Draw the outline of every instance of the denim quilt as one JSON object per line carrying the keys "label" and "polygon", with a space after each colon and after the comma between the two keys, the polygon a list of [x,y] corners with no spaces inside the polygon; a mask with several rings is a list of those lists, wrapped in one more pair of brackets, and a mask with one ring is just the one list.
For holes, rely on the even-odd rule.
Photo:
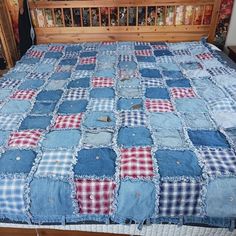
{"label": "denim quilt", "polygon": [[19,62],[0,81],[0,221],[23,222],[38,224],[61,224],[89,221],[124,223],[136,222],[141,225],[148,223],[204,224],[231,228],[235,228],[236,209],[236,72],[215,54],[204,41],[183,43],[143,42],[113,42],[66,44],[54,44],[33,46]]}

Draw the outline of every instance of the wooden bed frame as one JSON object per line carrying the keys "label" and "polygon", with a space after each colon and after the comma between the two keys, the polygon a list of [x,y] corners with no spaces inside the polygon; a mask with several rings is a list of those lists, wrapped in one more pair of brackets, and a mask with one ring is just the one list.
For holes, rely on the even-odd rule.
{"label": "wooden bed frame", "polygon": [[[36,33],[37,39],[37,43],[72,43],[94,41],[187,41],[198,40],[203,37],[207,37],[209,42],[213,41],[218,18],[219,9],[221,0],[126,0],[101,0],[63,1],[30,0],[30,6],[32,18]],[[192,17],[188,15],[192,10]],[[182,15],[181,20],[180,11]]]}

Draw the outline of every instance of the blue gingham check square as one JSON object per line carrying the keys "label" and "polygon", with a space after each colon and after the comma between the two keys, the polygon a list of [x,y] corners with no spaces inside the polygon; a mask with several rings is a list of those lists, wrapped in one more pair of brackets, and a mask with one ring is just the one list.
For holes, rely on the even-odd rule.
{"label": "blue gingham check square", "polygon": [[218,175],[216,174],[223,175],[221,174],[228,175],[232,174],[236,175],[236,156],[233,150],[229,149],[218,149],[214,148],[206,149],[208,148],[204,148],[199,150],[199,152],[203,159],[207,168],[207,171],[209,175]]}
{"label": "blue gingham check square", "polygon": [[152,78],[142,78],[141,82],[143,86],[148,87],[155,87],[164,86],[164,84],[162,80],[159,80],[155,78],[154,79]]}
{"label": "blue gingham check square", "polygon": [[1,211],[6,213],[15,214],[25,212],[24,200],[23,198],[24,194],[24,190],[25,180],[22,178],[9,178],[5,177],[2,179],[0,179],[0,201]]}
{"label": "blue gingham check square", "polygon": [[1,80],[0,83],[0,88],[14,88],[18,86],[21,82],[20,80],[12,80],[6,79],[8,80]]}
{"label": "blue gingham check square", "polygon": [[80,51],[79,53],[79,51],[76,51],[72,52],[74,51],[67,52],[66,50],[64,57],[63,56],[64,59],[79,58]]}
{"label": "blue gingham check square", "polygon": [[134,55],[120,55],[119,58],[120,61],[134,61],[135,59]]}
{"label": "blue gingham check square", "polygon": [[80,71],[75,71],[72,76],[74,80],[75,79],[87,77],[89,77],[93,76],[94,72],[95,71],[89,70],[91,71],[85,70],[78,70]]}
{"label": "blue gingham check square", "polygon": [[22,117],[21,115],[0,115],[0,129],[5,130],[16,130],[18,128],[21,121]]}
{"label": "blue gingham check square", "polygon": [[157,68],[157,64],[156,63],[148,62],[139,62],[138,65],[140,69],[145,68],[156,69]]}
{"label": "blue gingham check square", "polygon": [[51,74],[47,72],[43,73],[39,73],[33,72],[34,73],[30,73],[27,77],[29,79],[47,79],[50,75]]}
{"label": "blue gingham check square", "polygon": [[41,62],[44,64],[49,64],[53,65],[57,63],[59,61],[57,59],[53,58],[44,58]]}
{"label": "blue gingham check square", "polygon": [[78,89],[72,89],[67,91],[64,97],[65,100],[75,100],[84,99],[88,97],[88,90],[80,88]]}
{"label": "blue gingham check square", "polygon": [[35,69],[35,65],[32,65],[20,63],[20,64],[17,65],[14,69],[15,71],[24,72],[31,72]]}
{"label": "blue gingham check square", "polygon": [[72,151],[60,150],[48,150],[43,153],[37,170],[35,174],[35,176],[43,176],[52,175],[69,176],[72,172],[72,164],[74,164],[73,154]]}
{"label": "blue gingham check square", "polygon": [[231,74],[233,70],[231,69],[230,69],[223,67],[217,67],[213,68],[210,68],[206,70],[210,73],[211,77],[212,76],[224,75]]}
{"label": "blue gingham check square", "polygon": [[228,91],[232,97],[232,98],[236,100],[236,85],[230,85],[232,86],[227,86],[226,89]]}
{"label": "blue gingham check square", "polygon": [[144,112],[138,111],[122,111],[120,114],[120,121],[122,126],[143,126],[147,124],[147,118]]}
{"label": "blue gingham check square", "polygon": [[172,56],[159,56],[161,57],[156,57],[156,60],[158,66],[158,63],[170,63],[174,62],[174,57]]}
{"label": "blue gingham check square", "polygon": [[159,212],[159,215],[164,216],[169,216],[192,215],[198,215],[200,211],[200,195],[201,185],[197,181],[193,182],[185,182],[181,181],[173,182],[163,181],[160,186]]}
{"label": "blue gingham check square", "polygon": [[112,111],[114,108],[114,100],[110,99],[91,99],[89,105],[89,109],[93,111]]}
{"label": "blue gingham check square", "polygon": [[236,106],[235,102],[234,102],[227,98],[222,98],[224,99],[214,99],[214,100],[212,99],[208,100],[208,104],[210,109],[214,112],[224,112],[222,111],[231,112],[235,112],[236,110]]}

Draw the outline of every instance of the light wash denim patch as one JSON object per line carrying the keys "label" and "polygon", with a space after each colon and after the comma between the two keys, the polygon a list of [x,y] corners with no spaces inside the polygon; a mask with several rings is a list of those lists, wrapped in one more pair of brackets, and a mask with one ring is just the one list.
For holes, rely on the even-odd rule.
{"label": "light wash denim patch", "polygon": [[167,177],[186,176],[190,176],[192,177],[201,175],[201,169],[199,165],[198,166],[198,161],[197,157],[195,153],[189,150],[158,150],[155,154],[155,159],[156,157],[158,163],[160,175],[162,177]]}
{"label": "light wash denim patch", "polygon": [[[104,128],[108,127],[110,128],[115,126],[115,120],[116,122],[115,114],[112,112],[107,112],[97,111],[99,112],[94,111],[92,112],[87,113],[84,119],[83,125],[88,128]],[[111,121],[107,122],[101,121],[101,119],[104,117],[109,117],[109,120]]]}
{"label": "light wash denim patch", "polygon": [[234,85],[236,85],[236,81],[235,76],[229,75],[217,75],[219,76],[214,76],[214,79],[217,83],[218,84],[221,86],[225,86],[226,87]]}
{"label": "light wash denim patch", "polygon": [[130,78],[132,79],[124,80],[118,80],[118,86],[123,87],[127,87],[131,86],[134,87],[138,87],[140,84],[140,79],[136,78]]}
{"label": "light wash denim patch", "polygon": [[165,70],[162,72],[164,77],[166,77],[170,79],[184,79],[184,74],[183,76],[182,72],[178,71],[171,71]]}
{"label": "light wash denim patch", "polygon": [[156,62],[156,61],[155,57],[151,56],[136,56],[138,62],[152,62],[150,63],[155,62]]}
{"label": "light wash denim patch", "polygon": [[33,72],[40,73],[45,73],[52,72],[54,70],[54,66],[49,64],[39,64],[35,71]]}
{"label": "light wash denim patch", "polygon": [[30,150],[8,150],[0,156],[0,172],[3,173],[28,173],[30,172],[33,165],[34,159],[36,158],[36,154],[34,151]]}
{"label": "light wash denim patch", "polygon": [[115,96],[115,92],[114,89],[110,88],[93,88],[95,89],[91,89],[90,92],[90,97],[93,98],[113,98]]}
{"label": "light wash denim patch", "polygon": [[229,178],[223,177],[225,178],[219,178],[211,181],[208,186],[207,188],[206,203],[206,208],[207,216],[214,217],[231,217],[235,218],[236,216],[236,178],[234,177],[227,177]]}
{"label": "light wash denim patch", "polygon": [[183,118],[188,128],[189,127],[195,129],[210,129],[214,127],[212,123],[208,114],[206,113],[184,113],[183,115],[182,113],[182,118]]}
{"label": "light wash denim patch", "polygon": [[17,100],[19,101],[15,100],[17,101],[13,100],[8,101],[5,105],[4,104],[1,110],[1,113],[12,114],[20,114],[28,112],[31,108],[31,103],[29,101]]}
{"label": "light wash denim patch", "polygon": [[113,78],[115,76],[116,72],[114,68],[109,68],[105,69],[102,69],[95,71],[95,76],[98,77],[108,77]]}
{"label": "light wash denim patch", "polygon": [[7,89],[0,89],[0,100],[4,100],[6,98],[11,94],[11,90]]}
{"label": "light wash denim patch", "polygon": [[179,66],[178,68],[177,64],[173,63],[158,63],[158,67],[159,67],[163,70],[176,71],[180,71]]}
{"label": "light wash denim patch", "polygon": [[32,108],[31,114],[48,114],[53,112],[56,105],[56,103],[52,102],[47,102],[41,101],[43,102],[35,102],[34,105],[33,110]]}
{"label": "light wash denim patch", "polygon": [[28,74],[27,72],[21,71],[12,71],[10,72],[5,75],[4,76],[4,77],[9,78],[15,80],[13,79],[18,80],[24,80]]}
{"label": "light wash denim patch", "polygon": [[[120,98],[117,103],[117,109],[120,110],[143,110],[143,100],[138,98],[130,99]],[[136,105],[136,109],[135,107]]]}
{"label": "light wash denim patch", "polygon": [[119,96],[129,98],[134,98],[141,97],[142,95],[142,88],[140,87],[120,87],[117,89],[118,91]]}
{"label": "light wash denim patch", "polygon": [[190,139],[195,146],[205,146],[216,147],[220,147],[229,148],[230,147],[228,142],[227,142],[226,138],[223,134],[218,131],[202,130],[188,130],[188,134]]}
{"label": "light wash denim patch", "polygon": [[96,64],[79,64],[78,66],[77,64],[76,70],[94,70],[96,66]]}
{"label": "light wash denim patch", "polygon": [[46,82],[40,79],[35,79],[33,80],[29,80],[23,81],[21,85],[19,87],[20,90],[27,90],[40,88],[40,87]]}
{"label": "light wash denim patch", "polygon": [[92,149],[83,149],[78,152],[77,157],[77,163],[74,168],[74,171],[75,175],[87,175],[94,176],[94,175],[99,177],[102,176],[112,176],[115,174],[115,170],[116,154],[113,149],[107,148],[94,148]]}
{"label": "light wash denim patch", "polygon": [[0,146],[4,146],[5,145],[9,135],[9,131],[1,131],[0,129]]}
{"label": "light wash denim patch", "polygon": [[75,65],[77,61],[77,59],[62,59],[59,64],[60,65]]}
{"label": "light wash denim patch", "polygon": [[236,127],[236,112],[213,112],[215,113],[211,113],[213,114],[211,115],[213,119],[216,123],[218,127],[225,128],[232,128]]}
{"label": "light wash denim patch", "polygon": [[36,98],[37,101],[58,101],[61,97],[63,93],[63,91],[61,90],[43,90],[39,93],[38,94]]}
{"label": "light wash denim patch", "polygon": [[81,78],[76,80],[70,81],[67,87],[68,89],[73,88],[80,88],[78,87],[86,88],[90,86],[90,79],[87,77],[83,78]]}
{"label": "light wash denim patch", "polygon": [[164,128],[169,129],[181,129],[182,127],[181,120],[176,114],[172,113],[151,113],[150,116],[150,122],[151,126],[155,129],[160,129]]}
{"label": "light wash denim patch", "polygon": [[160,78],[162,77],[159,70],[155,69],[143,68],[145,69],[141,69],[140,72],[142,77],[156,78]]}
{"label": "light wash denim patch", "polygon": [[120,187],[118,195],[118,208],[116,213],[117,217],[124,219],[131,219],[140,222],[144,221],[146,219],[151,218],[154,213],[155,209],[155,195],[156,195],[155,191],[155,187],[153,183],[152,182],[138,181],[132,182],[134,181],[127,180],[125,181],[121,181]]}
{"label": "light wash denim patch", "polygon": [[186,146],[184,135],[182,131],[181,130],[173,129],[161,129],[157,130],[153,133],[156,143],[162,147],[177,148],[182,148]]}
{"label": "light wash denim patch", "polygon": [[166,80],[166,84],[170,87],[191,87],[190,83],[188,79],[178,79],[176,80]]}
{"label": "light wash denim patch", "polygon": [[78,130],[61,130],[59,131],[52,131],[46,134],[44,139],[42,142],[42,146],[45,148],[53,149],[54,148],[73,148],[77,146],[79,142],[81,136],[81,132]]}
{"label": "light wash denim patch", "polygon": [[187,99],[182,98],[184,99],[176,99],[175,102],[177,111],[182,112],[191,113],[195,113],[208,112],[207,108],[203,100],[199,99],[192,99],[185,98]]}
{"label": "light wash denim patch", "polygon": [[64,87],[67,82],[67,80],[52,80],[48,82],[44,88],[46,90],[58,90],[64,88]]}
{"label": "light wash denim patch", "polygon": [[225,130],[225,131],[227,135],[233,142],[234,143],[236,143],[236,128],[235,127],[233,128],[229,128]]}
{"label": "light wash denim patch", "polygon": [[137,64],[133,61],[120,61],[118,64],[118,68],[122,69],[135,70],[137,68]]}
{"label": "light wash denim patch", "polygon": [[118,134],[118,145],[123,145],[124,147],[139,146],[152,145],[153,143],[149,129],[148,129],[144,127],[137,127],[133,128],[127,127],[121,127]]}
{"label": "light wash denim patch", "polygon": [[19,129],[21,130],[28,129],[46,129],[50,124],[52,117],[53,116],[27,116],[22,122]]}
{"label": "light wash denim patch", "polygon": [[59,106],[58,113],[70,114],[77,113],[85,112],[86,110],[86,109],[88,102],[87,100],[77,100],[75,101],[65,101]]}
{"label": "light wash denim patch", "polygon": [[97,62],[100,64],[107,63],[114,64],[115,63],[117,59],[116,60],[116,56],[110,56],[102,55],[98,55],[97,58]]}
{"label": "light wash denim patch", "polygon": [[63,182],[58,180],[53,180],[49,178],[38,178],[33,180],[30,184],[30,191],[29,196],[31,200],[30,209],[31,214],[33,215],[33,219],[39,218],[41,221],[49,218],[61,221],[63,217],[73,214],[73,209],[71,196],[72,194],[71,186],[67,182]]}
{"label": "light wash denim patch", "polygon": [[28,65],[32,64],[36,64],[41,60],[38,58],[25,58],[21,60],[18,65],[21,64],[27,64]]}
{"label": "light wash denim patch", "polygon": [[113,133],[112,131],[100,130],[86,130],[84,134],[84,137],[82,141],[83,145],[92,146],[101,146],[99,145],[106,146],[110,146],[112,143]]}
{"label": "light wash denim patch", "polygon": [[70,78],[71,74],[70,72],[54,72],[50,78],[48,79],[53,80],[64,80]]}
{"label": "light wash denim patch", "polygon": [[54,58],[58,59],[64,55],[60,52],[46,52],[44,58]]}
{"label": "light wash denim patch", "polygon": [[168,90],[165,88],[158,88],[152,87],[154,88],[146,88],[146,90],[145,97],[147,98],[162,99],[167,99],[171,98],[169,96]]}

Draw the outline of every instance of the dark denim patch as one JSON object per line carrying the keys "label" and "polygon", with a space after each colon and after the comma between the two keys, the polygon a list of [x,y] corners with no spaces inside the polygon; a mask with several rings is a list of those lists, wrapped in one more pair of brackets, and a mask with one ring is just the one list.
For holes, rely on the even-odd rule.
{"label": "dark denim patch", "polygon": [[185,79],[179,79],[177,80],[166,80],[166,84],[170,87],[191,87],[189,80]]}
{"label": "dark denim patch", "polygon": [[70,82],[69,83],[67,87],[68,89],[73,88],[80,88],[78,87],[86,88],[90,86],[90,79],[87,77],[83,78],[82,78],[75,80],[74,80]]}
{"label": "dark denim patch", "polygon": [[56,103],[54,102],[47,102],[41,101],[43,102],[35,102],[34,106],[31,112],[33,114],[48,114],[54,111],[54,109],[56,105]]}
{"label": "dark denim patch", "polygon": [[114,89],[110,88],[95,88],[91,90],[90,93],[90,97],[93,98],[113,98],[115,96],[115,92]]}
{"label": "dark denim patch", "polygon": [[161,56],[173,56],[172,52],[168,50],[156,50],[155,49],[154,54],[156,57]]}
{"label": "dark denim patch", "polygon": [[61,97],[63,93],[63,91],[61,90],[48,90],[46,91],[44,90],[42,91],[37,95],[36,100],[39,101],[58,101]]}
{"label": "dark denim patch", "polygon": [[51,77],[48,79],[57,80],[64,80],[70,78],[71,74],[70,72],[56,72],[54,73],[53,73]]}
{"label": "dark denim patch", "polygon": [[27,116],[22,122],[20,128],[19,128],[20,130],[27,129],[46,129],[50,124],[52,117],[53,116]]}
{"label": "dark denim patch", "polygon": [[145,69],[141,69],[140,72],[142,76],[143,77],[156,78],[160,78],[162,77],[159,70],[155,69],[143,68]]}
{"label": "dark denim patch", "polygon": [[167,99],[171,98],[169,96],[168,90],[165,88],[147,88],[146,90],[145,97],[150,98],[163,99]]}

